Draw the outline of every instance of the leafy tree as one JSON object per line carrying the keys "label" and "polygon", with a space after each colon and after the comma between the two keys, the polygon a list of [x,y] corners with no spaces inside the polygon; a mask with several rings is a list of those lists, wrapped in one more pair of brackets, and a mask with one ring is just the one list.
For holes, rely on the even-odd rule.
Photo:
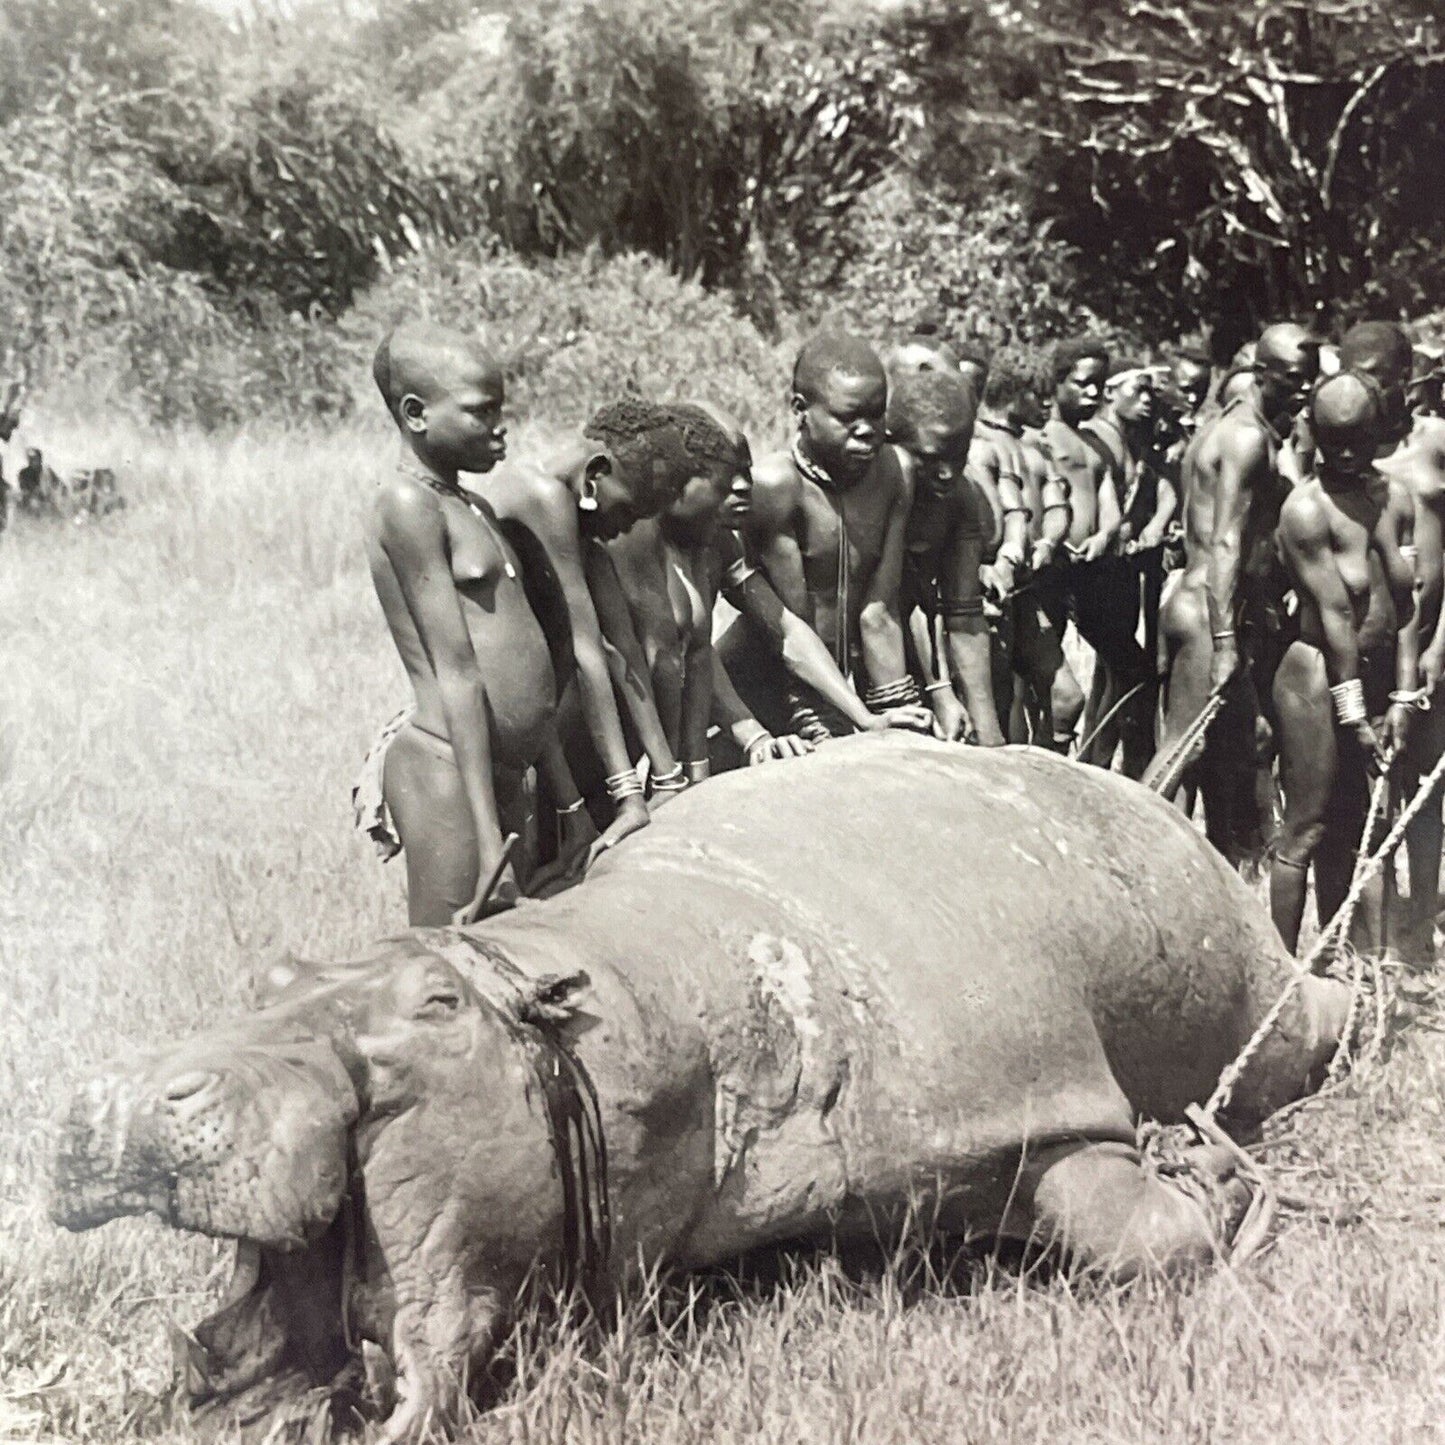
{"label": "leafy tree", "polygon": [[1119,6],[1118,22],[1096,37],[1063,45],[1050,180],[1062,234],[1115,272],[1152,287],[1161,316],[1213,312],[1216,323],[1251,328],[1270,315],[1318,313],[1322,317],[1408,313],[1441,291],[1445,270],[1436,253],[1445,222],[1445,41],[1435,6],[1411,0],[1331,0],[1331,4],[1261,0],[1222,6],[1189,2]]}

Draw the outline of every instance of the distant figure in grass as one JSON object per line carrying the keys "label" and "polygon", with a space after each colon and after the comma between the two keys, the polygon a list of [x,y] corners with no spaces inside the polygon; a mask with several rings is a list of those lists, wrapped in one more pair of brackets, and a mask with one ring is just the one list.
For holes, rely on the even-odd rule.
{"label": "distant figure in grass", "polygon": [[[751,507],[743,529],[751,563],[761,570],[785,607],[811,625],[829,649],[840,673],[863,676],[867,706],[879,714],[900,705],[917,709],[921,729],[932,725],[905,656],[899,596],[911,488],[900,453],[884,441],[888,382],[881,360],[865,342],[839,330],[818,334],[802,348],[795,363],[791,403],[795,434],[790,450],[767,458],[755,468]],[[724,641],[726,665],[746,705],[771,732],[794,732],[817,742],[855,730],[848,719],[788,673],[770,648],[749,640],[747,628],[735,628]]]}
{"label": "distant figure in grass", "polygon": [[[523,786],[524,770],[536,763],[559,812],[561,859],[591,858],[648,822],[642,787],[628,757],[583,564],[582,516],[595,530],[617,532],[662,502],[649,483],[658,446],[677,446],[676,430],[660,410],[621,447],[597,436],[577,441],[574,460],[553,476],[526,469],[485,493],[461,487],[459,472],[490,473],[505,454],[503,377],[496,361],[479,343],[457,332],[427,323],[408,323],[390,332],[377,350],[373,375],[401,436],[398,461],[379,489],[367,523],[367,548],[374,584],[416,698],[414,710],[394,720],[372,753],[357,792],[358,820],[383,848],[405,847],[412,925],[465,923],[514,901],[520,889],[514,865],[504,867],[488,897],[487,884],[501,860],[505,832],[529,833]],[[617,815],[598,838],[565,762],[554,725],[561,662],[577,671],[583,715],[605,768]],[[550,636],[528,594],[531,587],[553,626]],[[587,430],[606,431],[606,416]]]}
{"label": "distant figure in grass", "polygon": [[42,450],[36,446],[26,450],[26,462],[17,475],[19,508],[25,513],[36,516],[59,513],[59,499],[66,490],[52,467],[45,462]]}

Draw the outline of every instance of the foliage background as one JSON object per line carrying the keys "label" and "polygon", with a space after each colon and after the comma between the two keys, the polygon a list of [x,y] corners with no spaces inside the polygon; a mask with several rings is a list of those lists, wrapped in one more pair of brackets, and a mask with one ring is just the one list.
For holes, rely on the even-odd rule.
{"label": "foliage background", "polygon": [[930,308],[951,328],[1014,350],[1026,366],[1059,333],[1090,327],[1157,350],[1182,336],[1212,335],[1222,355],[1263,321],[1294,313],[1336,324],[1363,312],[1408,316],[1438,308],[1445,292],[1445,50],[1431,0],[1143,4],[1130,0],[538,0],[257,0],[241,14],[214,13],[191,0],[7,0],[0,22],[0,348],[37,388],[85,407],[124,407],[147,419],[219,425],[259,416],[332,417],[354,408],[371,328],[407,304],[496,325],[523,348],[528,393],[562,415],[596,396],[577,376],[675,390],[686,373],[686,342],[706,316],[706,387],[728,393],[727,366],[748,365],[760,390],[776,383],[776,351],[819,320],[839,314],[881,341]]}

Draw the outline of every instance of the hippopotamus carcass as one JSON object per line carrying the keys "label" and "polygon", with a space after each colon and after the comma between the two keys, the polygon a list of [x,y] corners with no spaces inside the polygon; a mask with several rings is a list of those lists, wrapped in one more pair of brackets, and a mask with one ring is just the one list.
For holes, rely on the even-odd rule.
{"label": "hippopotamus carcass", "polygon": [[[725,775],[675,801],[567,893],[462,930],[410,930],[357,961],[293,969],[261,1010],[114,1070],[78,1091],[60,1128],[52,1214],[72,1230],[147,1211],[183,1228],[241,1241],[227,1303],[191,1336],[186,1374],[193,1404],[258,1409],[343,1378],[364,1339],[388,1353],[397,1388],[384,1438],[405,1441],[448,1421],[498,1341],[523,1281],[540,1265],[601,1286],[639,1265],[707,1266],[766,1244],[869,1235],[921,1205],[941,1230],[1051,1240],[1076,1261],[1119,1274],[1209,1260],[1222,1224],[1170,1180],[1141,1168],[1135,1129],[1141,1116],[1171,1122],[1209,1090],[1295,972],[1267,916],[1236,875],[1177,811],[1133,782],[1032,749],[980,750],[888,735],[840,740],[797,762]],[[1250,1125],[1308,1089],[1332,1054],[1348,1009],[1342,985],[1306,978],[1234,1089],[1231,1119]]]}

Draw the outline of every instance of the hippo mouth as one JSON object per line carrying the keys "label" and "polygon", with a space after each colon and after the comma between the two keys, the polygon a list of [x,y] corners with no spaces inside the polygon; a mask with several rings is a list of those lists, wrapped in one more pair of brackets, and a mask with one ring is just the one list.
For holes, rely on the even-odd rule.
{"label": "hippo mouth", "polygon": [[358,1177],[351,1134],[359,1109],[351,1079],[329,1039],[296,1036],[260,1047],[234,1042],[228,1051],[196,1049],[178,1058],[142,1058],[138,1067],[96,1078],[73,1098],[59,1134],[50,1213],[57,1225],[83,1231],[125,1215],[154,1214],[179,1230],[237,1240],[234,1275],[218,1310],[189,1333],[178,1332],[176,1364],[186,1396],[195,1408],[224,1403],[258,1419],[333,1396],[353,1359],[345,1313],[348,1267],[358,1208],[351,1191]]}
{"label": "hippo mouth", "polygon": [[340,1220],[308,1249],[290,1253],[267,1249],[251,1241],[238,1241],[231,1281],[218,1308],[188,1333],[177,1332],[175,1361],[178,1381],[193,1409],[224,1404],[234,1423],[244,1426],[250,1418],[274,1418],[277,1410],[309,1399],[318,1404],[344,1386],[355,1354],[347,1341],[343,1310],[346,1232]]}

